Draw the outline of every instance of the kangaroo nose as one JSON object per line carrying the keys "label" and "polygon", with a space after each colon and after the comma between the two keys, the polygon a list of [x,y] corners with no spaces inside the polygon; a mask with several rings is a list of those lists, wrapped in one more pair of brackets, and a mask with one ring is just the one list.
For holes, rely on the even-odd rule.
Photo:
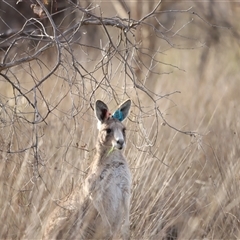
{"label": "kangaroo nose", "polygon": [[117,139],[117,143],[120,147],[121,150],[124,143],[124,140],[123,139],[119,139],[118,141]]}

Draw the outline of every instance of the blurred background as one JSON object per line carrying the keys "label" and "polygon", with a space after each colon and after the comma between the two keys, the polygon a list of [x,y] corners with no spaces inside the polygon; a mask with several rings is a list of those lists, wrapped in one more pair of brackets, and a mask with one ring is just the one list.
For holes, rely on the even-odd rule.
{"label": "blurred background", "polygon": [[93,106],[96,99],[104,100],[113,111],[124,99],[131,98],[133,105],[130,116],[126,122],[128,143],[125,152],[133,177],[131,208],[131,239],[240,239],[240,187],[240,158],[239,59],[239,21],[240,3],[231,1],[125,1],[121,0],[105,1],[12,0],[8,1],[0,0],[0,190],[0,239],[41,239],[48,218],[57,206],[62,205],[65,198],[81,187],[94,154],[97,132]]}

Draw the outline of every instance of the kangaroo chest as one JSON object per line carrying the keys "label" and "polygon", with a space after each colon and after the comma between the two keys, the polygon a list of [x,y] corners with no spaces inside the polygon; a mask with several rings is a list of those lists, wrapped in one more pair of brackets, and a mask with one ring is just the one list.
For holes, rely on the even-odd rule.
{"label": "kangaroo chest", "polygon": [[117,190],[123,191],[130,190],[131,178],[130,172],[128,168],[125,163],[121,162],[113,162],[108,164],[107,164],[103,167],[97,169],[90,174],[86,180],[85,185],[86,183],[86,187],[87,193],[89,193],[92,197],[92,195],[107,194],[115,194]]}

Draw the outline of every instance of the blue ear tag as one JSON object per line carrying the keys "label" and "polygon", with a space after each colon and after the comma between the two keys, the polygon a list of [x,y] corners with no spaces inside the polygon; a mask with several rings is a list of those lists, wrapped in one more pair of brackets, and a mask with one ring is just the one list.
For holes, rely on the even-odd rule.
{"label": "blue ear tag", "polygon": [[120,121],[124,120],[123,119],[123,115],[122,111],[120,111],[119,109],[117,110],[113,113],[112,117],[119,120]]}

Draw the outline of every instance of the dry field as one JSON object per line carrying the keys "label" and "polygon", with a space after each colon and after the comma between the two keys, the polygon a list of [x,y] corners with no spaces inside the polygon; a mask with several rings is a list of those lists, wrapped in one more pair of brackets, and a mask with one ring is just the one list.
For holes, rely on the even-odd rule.
{"label": "dry field", "polygon": [[[97,99],[105,100],[114,109],[118,103],[130,97],[134,104],[129,118],[126,122],[127,130],[127,144],[125,154],[129,162],[133,178],[131,206],[131,239],[240,239],[240,161],[240,108],[239,61],[240,57],[238,27],[232,20],[234,30],[221,27],[217,28],[218,40],[208,42],[206,35],[216,34],[216,30],[198,18],[186,25],[179,34],[173,35],[187,20],[182,16],[190,16],[186,13],[175,16],[170,41],[177,45],[171,46],[163,39],[156,40],[152,35],[142,35],[142,42],[158,41],[151,53],[160,62],[151,64],[153,74],[144,69],[138,74],[139,81],[147,92],[135,87],[134,82],[126,76],[125,66],[117,54],[111,57],[106,76],[103,68],[96,69],[103,54],[96,49],[87,50],[76,46],[73,54],[77,61],[86,67],[86,72],[77,64],[81,75],[74,69],[70,52],[63,51],[62,65],[35,91],[31,91],[26,95],[36,104],[35,113],[28,102],[0,76],[0,239],[41,239],[48,217],[57,207],[66,205],[65,199],[81,187],[92,159],[97,133],[96,120],[90,105]],[[20,65],[9,70],[8,77],[26,92],[38,83],[54,65],[54,58],[45,53],[40,60]],[[102,42],[99,46],[106,44],[106,40],[103,35]],[[45,116],[44,122],[40,119]]]}

